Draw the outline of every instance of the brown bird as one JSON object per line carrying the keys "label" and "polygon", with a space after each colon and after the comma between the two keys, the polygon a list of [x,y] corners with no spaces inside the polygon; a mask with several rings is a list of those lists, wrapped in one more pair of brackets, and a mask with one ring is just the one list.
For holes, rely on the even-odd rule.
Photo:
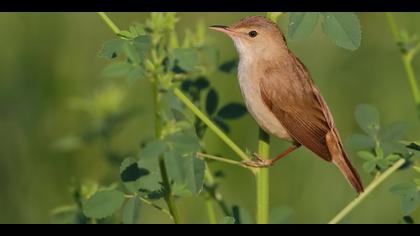
{"label": "brown bird", "polygon": [[267,167],[272,165],[278,160],[303,145],[318,156],[327,161],[335,164],[358,193],[363,192],[363,187],[359,177],[344,151],[340,137],[336,128],[330,111],[319,90],[315,85],[307,69],[303,64],[288,48],[284,35],[274,22],[264,17],[258,16],[251,16],[243,19],[237,23],[230,26],[215,25],[209,28],[225,33],[232,39],[240,56],[238,71],[238,78],[241,92],[248,110],[260,127],[273,136],[290,141],[293,145],[284,152],[269,160],[263,160],[255,154],[256,161],[246,161],[246,165],[254,167]]}

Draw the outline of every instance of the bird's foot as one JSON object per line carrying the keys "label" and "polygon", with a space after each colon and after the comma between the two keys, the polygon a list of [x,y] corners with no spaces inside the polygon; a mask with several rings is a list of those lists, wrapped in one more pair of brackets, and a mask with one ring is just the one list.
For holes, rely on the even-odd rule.
{"label": "bird's foot", "polygon": [[261,157],[259,154],[255,153],[253,153],[254,160],[248,160],[242,161],[243,164],[249,167],[258,168],[264,168],[269,167],[273,164],[271,160],[267,160],[262,158]]}

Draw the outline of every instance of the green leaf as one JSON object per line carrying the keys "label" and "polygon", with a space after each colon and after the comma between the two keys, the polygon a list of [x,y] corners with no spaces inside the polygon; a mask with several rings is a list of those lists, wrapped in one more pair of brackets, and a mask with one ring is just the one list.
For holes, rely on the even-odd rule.
{"label": "green leaf", "polygon": [[212,115],[215,113],[218,105],[218,96],[216,90],[212,89],[208,92],[206,99],[206,106],[205,106],[207,114],[211,116]]}
{"label": "green leaf", "polygon": [[202,191],[204,182],[205,164],[204,160],[199,159],[194,156],[190,157],[189,156],[189,161],[185,163],[186,175],[186,185],[190,191],[194,194],[198,194]]}
{"label": "green leaf", "polygon": [[223,107],[218,111],[217,116],[222,118],[225,119],[236,119],[241,117],[245,115],[247,111],[244,105],[237,103],[231,103],[229,104],[228,104]]}
{"label": "green leaf", "polygon": [[203,90],[209,87],[210,83],[208,79],[205,77],[201,77],[197,78],[194,82],[194,86],[199,90]]}
{"label": "green leaf", "polygon": [[268,18],[274,22],[276,23],[278,22],[278,18],[284,13],[282,12],[267,12],[267,16],[266,14],[267,18]]}
{"label": "green leaf", "polygon": [[415,211],[417,208],[420,202],[420,193],[416,192],[412,192],[403,196],[401,203],[401,208],[403,212],[404,215],[408,215]]}
{"label": "green leaf", "polygon": [[359,48],[361,41],[361,29],[359,20],[356,14],[347,12],[348,13],[321,13],[324,17],[322,26],[325,33],[335,44],[346,49],[353,50]]}
{"label": "green leaf", "polygon": [[114,39],[109,41],[108,41],[103,44],[102,48],[99,53],[99,56],[107,59],[111,59],[116,58],[119,54],[125,42],[125,40],[119,39]]}
{"label": "green leaf", "polygon": [[164,153],[166,149],[166,144],[164,141],[160,140],[153,140],[149,142],[140,150],[140,151],[138,155],[139,158],[144,160],[147,159],[156,159]]}
{"label": "green leaf", "polygon": [[414,224],[414,221],[412,217],[410,216],[404,216],[402,219],[402,223],[405,224]]}
{"label": "green leaf", "polygon": [[204,161],[194,157],[191,155],[185,156],[181,156],[174,152],[166,152],[165,155],[165,163],[168,169],[168,174],[172,180],[180,186],[183,186],[189,190],[192,194],[196,194],[200,193],[203,187],[204,179],[204,173],[205,165]]}
{"label": "green leaf", "polygon": [[376,166],[376,161],[368,161],[363,164],[363,168],[366,173],[371,173],[375,170]]}
{"label": "green leaf", "polygon": [[366,151],[359,151],[357,154],[358,156],[364,160],[369,161],[373,161],[377,158],[370,152]]}
{"label": "green leaf", "polygon": [[115,62],[117,63],[112,63],[105,67],[102,73],[106,76],[109,77],[123,77],[128,75],[132,68],[132,65],[126,62]]}
{"label": "green leaf", "polygon": [[126,224],[134,224],[137,222],[139,214],[139,200],[137,196],[133,196],[135,197],[129,199],[126,203],[123,209],[122,218],[123,223]]}
{"label": "green leaf", "polygon": [[384,152],[380,146],[376,146],[375,149],[375,153],[377,158],[382,159],[384,156]]}
{"label": "green leaf", "polygon": [[133,64],[137,65],[139,64],[141,60],[140,56],[135,47],[132,43],[127,42],[124,46],[124,52],[125,52],[127,57]]}
{"label": "green leaf", "polygon": [[235,224],[235,219],[232,217],[226,216],[222,218],[219,222],[219,224]]}
{"label": "green leaf", "polygon": [[223,63],[219,66],[219,70],[225,73],[232,73],[236,71],[237,69],[238,64],[238,60],[236,59],[232,59]]}
{"label": "green leaf", "polygon": [[288,35],[288,39],[297,40],[306,38],[310,36],[317,24],[319,16],[319,12],[290,12],[289,15]]}
{"label": "green leaf", "polygon": [[375,142],[372,137],[362,134],[352,134],[348,139],[346,143],[350,148],[358,150],[367,149],[373,149],[375,146]]}
{"label": "green leaf", "polygon": [[420,144],[416,143],[418,142],[413,142],[409,144],[408,143],[407,148],[414,150],[419,151],[420,151]]}
{"label": "green leaf", "polygon": [[122,166],[123,167],[129,163],[126,162],[133,162],[130,164],[122,170],[121,174],[121,178],[123,182],[132,182],[137,180],[142,177],[149,175],[150,173],[147,169],[143,169],[138,167],[138,164],[135,159],[129,160],[126,159]]}
{"label": "green leaf", "polygon": [[395,154],[391,154],[387,156],[386,159],[387,160],[391,162],[395,162],[399,160],[401,157],[399,155]]}
{"label": "green leaf", "polygon": [[201,57],[200,64],[205,66],[209,68],[214,68],[217,64],[218,66],[219,58],[219,51],[215,48],[206,46],[200,50]]}
{"label": "green leaf", "polygon": [[144,78],[145,74],[145,71],[143,67],[141,66],[135,66],[129,73],[127,78],[130,82],[132,81],[136,81],[136,80]]}
{"label": "green leaf", "polygon": [[379,114],[378,110],[374,107],[370,105],[366,104],[361,104],[356,107],[355,115],[357,123],[363,131],[372,136],[376,135],[378,132],[380,127],[379,124]]}
{"label": "green leaf", "polygon": [[150,37],[151,36],[141,35],[135,38],[134,37],[133,44],[134,46],[139,53],[140,55],[144,56],[150,49],[152,45],[152,43]]}
{"label": "green leaf", "polygon": [[414,179],[414,181],[413,181],[416,186],[418,191],[420,191],[420,179]]}
{"label": "green leaf", "polygon": [[291,218],[295,213],[295,212],[292,208],[285,206],[280,206],[273,208],[270,212],[269,223],[272,224],[284,224],[289,223],[289,222]]}
{"label": "green leaf", "polygon": [[387,169],[388,169],[388,167],[392,165],[392,162],[388,161],[390,160],[384,159],[380,159],[376,161],[376,165],[383,171]]}
{"label": "green leaf", "polygon": [[406,182],[408,183],[404,183],[398,184],[392,187],[390,190],[392,193],[400,195],[410,194],[411,193],[416,192],[417,188],[415,184],[416,183],[410,182]]}
{"label": "green leaf", "polygon": [[180,132],[166,137],[166,140],[171,143],[173,148],[179,155],[182,155],[199,152],[200,148],[200,141],[196,135],[186,133],[182,133]]}
{"label": "green leaf", "polygon": [[404,128],[404,124],[403,124],[399,122],[396,122],[392,124],[383,128],[380,130],[378,135],[380,140],[383,141],[396,141],[402,139],[404,134],[405,129]]}
{"label": "green leaf", "polygon": [[83,206],[83,212],[87,217],[99,219],[104,218],[111,215],[119,209],[120,209],[123,203],[124,203],[125,197],[124,193],[114,190],[108,191],[103,191],[95,193],[91,198],[89,198]]}
{"label": "green leaf", "polygon": [[197,65],[198,59],[198,55],[196,50],[192,48],[178,48],[173,51],[173,55],[175,62],[179,67],[187,72],[190,72],[194,70]]}
{"label": "green leaf", "polygon": [[[138,168],[137,160],[131,157],[124,159],[120,167],[120,177],[124,185],[128,191],[134,194],[135,194],[139,191],[141,184],[139,180],[141,176],[142,177],[146,176],[151,173],[146,169],[143,168],[141,171],[139,167]],[[145,171],[149,172],[146,175]]]}

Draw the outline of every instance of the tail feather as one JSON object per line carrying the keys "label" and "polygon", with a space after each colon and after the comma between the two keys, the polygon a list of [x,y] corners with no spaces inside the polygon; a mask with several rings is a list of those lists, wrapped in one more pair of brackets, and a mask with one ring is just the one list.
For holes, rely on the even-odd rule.
{"label": "tail feather", "polygon": [[354,167],[352,165],[345,152],[344,152],[339,139],[336,134],[332,129],[326,136],[326,141],[327,145],[332,157],[332,161],[339,169],[346,178],[347,180],[353,187],[358,193],[362,193],[364,190],[362,183],[358,174]]}

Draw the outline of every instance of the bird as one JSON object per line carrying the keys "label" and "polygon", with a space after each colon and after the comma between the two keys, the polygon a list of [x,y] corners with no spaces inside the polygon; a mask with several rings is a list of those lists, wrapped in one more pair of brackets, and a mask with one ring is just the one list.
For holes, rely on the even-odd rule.
{"label": "bird", "polygon": [[354,168],[345,151],[331,112],[319,89],[315,84],[307,68],[301,61],[288,47],[284,34],[277,24],[264,16],[250,16],[242,19],[238,22],[229,26],[217,25],[209,26],[210,29],[224,33],[232,39],[239,55],[238,74],[239,87],[247,109],[260,127],[269,134],[280,139],[291,143],[289,148],[272,159],[263,159],[256,153],[253,160],[244,161],[244,164],[250,167],[261,168],[269,167],[279,160],[302,146],[306,147],[317,156],[328,162],[335,164],[358,194],[363,192],[364,188],[356,169]]}

